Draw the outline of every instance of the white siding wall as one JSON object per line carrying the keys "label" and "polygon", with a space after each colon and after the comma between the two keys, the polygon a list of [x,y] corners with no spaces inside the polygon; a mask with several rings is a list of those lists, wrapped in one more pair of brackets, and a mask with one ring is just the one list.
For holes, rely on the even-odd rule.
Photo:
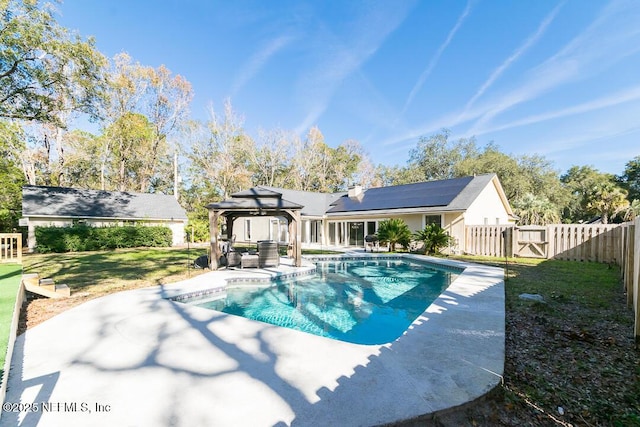
{"label": "white siding wall", "polygon": [[266,217],[239,217],[234,219],[233,228],[233,233],[236,237],[236,242],[241,242],[245,243],[250,242],[256,242],[262,240],[269,240],[271,239],[270,235],[271,221],[274,217]]}
{"label": "white siding wall", "polygon": [[[452,236],[454,240],[450,248],[452,253],[458,253],[463,250],[463,248],[465,241],[465,215],[460,212],[456,212],[452,213],[448,213],[444,215],[443,228],[448,231],[450,236]],[[443,252],[448,253],[449,248]]]}
{"label": "white siding wall", "polygon": [[491,184],[485,188],[471,205],[465,214],[465,225],[487,225],[510,224],[508,213],[499,195],[495,185]]}

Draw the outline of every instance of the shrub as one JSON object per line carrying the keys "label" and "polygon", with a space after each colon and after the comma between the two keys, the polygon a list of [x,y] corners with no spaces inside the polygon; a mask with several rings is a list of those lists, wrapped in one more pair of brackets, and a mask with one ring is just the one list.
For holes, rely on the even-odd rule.
{"label": "shrub", "polygon": [[92,227],[85,225],[76,225],[69,227],[36,227],[35,231],[37,244],[37,251],[42,253],[57,252],[70,252],[139,247],[166,247],[172,245],[172,232],[168,227],[157,226]]}
{"label": "shrub", "polygon": [[424,252],[431,255],[439,253],[441,249],[447,246],[451,242],[451,237],[447,233],[440,225],[434,223],[432,224],[427,224],[424,229],[415,233],[414,238],[424,243]]}
{"label": "shrub", "polygon": [[411,240],[411,233],[407,225],[403,219],[393,218],[380,222],[377,233],[380,243],[384,244],[389,243],[391,252],[395,251],[396,244],[399,244],[406,248],[408,247]]}

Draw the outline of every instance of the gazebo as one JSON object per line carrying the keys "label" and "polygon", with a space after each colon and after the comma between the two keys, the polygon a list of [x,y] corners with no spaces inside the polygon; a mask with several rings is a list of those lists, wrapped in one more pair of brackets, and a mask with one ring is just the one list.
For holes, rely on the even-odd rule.
{"label": "gazebo", "polygon": [[229,240],[233,234],[233,223],[236,218],[241,217],[266,216],[280,216],[288,219],[289,242],[287,252],[288,256],[294,259],[294,266],[301,266],[301,210],[303,206],[283,199],[281,193],[261,188],[253,188],[232,194],[231,198],[217,203],[212,203],[206,206],[209,212],[211,256],[210,265],[212,270],[217,269],[221,253],[218,232],[218,222],[221,217],[226,218],[226,233]]}

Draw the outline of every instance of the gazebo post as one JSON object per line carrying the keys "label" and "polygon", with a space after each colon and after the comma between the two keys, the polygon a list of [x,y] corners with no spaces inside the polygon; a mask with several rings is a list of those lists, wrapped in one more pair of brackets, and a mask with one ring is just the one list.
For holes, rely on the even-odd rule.
{"label": "gazebo post", "polygon": [[219,211],[215,209],[211,209],[209,212],[210,246],[210,254],[211,252],[210,266],[211,270],[217,270],[220,257],[220,248],[218,242],[218,225]]}
{"label": "gazebo post", "polygon": [[294,221],[296,229],[296,236],[294,256],[295,264],[296,267],[300,267],[302,265],[301,248],[302,227],[301,214],[300,210],[293,211],[294,217]]}
{"label": "gazebo post", "polygon": [[235,218],[235,216],[231,215],[226,215],[226,230],[228,242],[232,243],[233,235],[233,225]]}
{"label": "gazebo post", "polygon": [[291,249],[291,254],[289,254],[294,260],[294,265],[299,268],[302,264],[301,251],[301,234],[302,228],[301,219],[301,215],[299,210],[287,210],[288,217],[289,221],[289,242]]}

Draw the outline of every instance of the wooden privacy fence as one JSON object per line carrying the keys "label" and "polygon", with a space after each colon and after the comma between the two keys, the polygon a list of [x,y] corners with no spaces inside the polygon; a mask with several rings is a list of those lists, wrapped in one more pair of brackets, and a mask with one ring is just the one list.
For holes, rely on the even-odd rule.
{"label": "wooden privacy fence", "polygon": [[22,235],[19,233],[0,233],[0,263],[15,263],[22,264]]}
{"label": "wooden privacy fence", "polygon": [[614,263],[618,264],[622,257],[622,250],[621,241],[623,233],[620,224],[606,225],[570,225],[561,224],[544,226],[466,226],[465,252],[472,255],[493,256],[502,257],[506,256],[600,262]]}
{"label": "wooden privacy fence", "polygon": [[467,226],[465,232],[465,254],[499,257],[525,257],[579,261],[589,261],[615,264],[620,266],[628,305],[633,308],[635,315],[635,332],[636,340],[640,340],[640,217],[633,222],[621,224],[602,225],[563,224],[542,226]]}

